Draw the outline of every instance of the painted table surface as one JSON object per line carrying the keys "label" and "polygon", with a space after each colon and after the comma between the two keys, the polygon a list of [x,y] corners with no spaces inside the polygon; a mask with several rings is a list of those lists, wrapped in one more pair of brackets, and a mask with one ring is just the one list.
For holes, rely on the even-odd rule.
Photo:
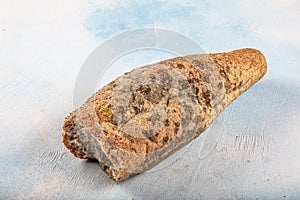
{"label": "painted table surface", "polygon": [[[180,1],[97,1],[93,0],[83,1],[33,1],[14,1],[2,0],[0,10],[0,140],[1,147],[0,166],[0,199],[296,199],[300,199],[300,77],[300,25],[300,2],[295,0],[281,1],[225,1],[197,1],[191,0],[184,3]],[[149,171],[120,183],[114,182],[100,169],[96,162],[77,159],[66,150],[61,142],[61,126],[64,118],[72,109],[72,101],[75,82],[82,63],[95,48],[108,38],[128,30],[154,26],[173,30],[185,35],[196,42],[207,52],[221,52],[246,47],[258,48],[264,53],[268,61],[268,73],[262,80],[232,103],[221,115],[211,129],[187,146],[168,159]],[[202,148],[210,134],[217,136],[217,140],[206,148],[207,154],[203,154]],[[144,54],[137,58],[139,65],[149,60]],[[152,62],[164,57],[159,54],[151,53]],[[128,64],[125,59],[118,64]],[[111,81],[116,75],[106,77]]]}

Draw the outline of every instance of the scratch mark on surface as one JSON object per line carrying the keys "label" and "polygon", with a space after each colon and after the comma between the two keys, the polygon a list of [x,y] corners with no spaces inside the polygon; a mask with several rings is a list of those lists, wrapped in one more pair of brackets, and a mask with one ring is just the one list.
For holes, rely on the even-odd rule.
{"label": "scratch mark on surface", "polygon": [[60,161],[62,161],[66,153],[67,152],[52,151],[48,151],[50,152],[42,152],[37,158],[35,162],[36,162],[39,167],[49,166],[50,168],[50,169],[54,170],[56,168],[60,166]]}
{"label": "scratch mark on surface", "polygon": [[261,135],[257,135],[249,134],[247,135],[237,135],[235,138],[234,146],[235,150],[239,151],[243,151],[247,153],[252,154],[258,153],[260,152],[263,157],[266,153],[270,152],[271,139],[269,136]]}

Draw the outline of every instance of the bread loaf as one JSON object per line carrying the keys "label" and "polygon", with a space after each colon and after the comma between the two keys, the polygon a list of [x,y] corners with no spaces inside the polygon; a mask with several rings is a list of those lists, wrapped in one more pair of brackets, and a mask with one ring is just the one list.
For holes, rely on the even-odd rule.
{"label": "bread loaf", "polygon": [[91,158],[97,159],[101,167],[112,179],[119,181],[140,173],[154,166],[201,134],[232,101],[263,77],[266,72],[267,66],[265,58],[258,50],[247,48],[225,53],[221,53],[197,55],[192,55],[170,59],[135,69],[119,77],[93,94],[82,106],[71,113],[64,121],[62,135],[64,144],[76,157],[84,159]]}

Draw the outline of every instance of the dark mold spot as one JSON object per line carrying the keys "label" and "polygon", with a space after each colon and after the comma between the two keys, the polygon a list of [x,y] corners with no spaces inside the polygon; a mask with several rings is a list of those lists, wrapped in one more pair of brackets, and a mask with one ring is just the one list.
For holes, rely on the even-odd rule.
{"label": "dark mold spot", "polygon": [[179,64],[178,63],[177,68],[181,69],[185,67],[183,66],[185,65]]}

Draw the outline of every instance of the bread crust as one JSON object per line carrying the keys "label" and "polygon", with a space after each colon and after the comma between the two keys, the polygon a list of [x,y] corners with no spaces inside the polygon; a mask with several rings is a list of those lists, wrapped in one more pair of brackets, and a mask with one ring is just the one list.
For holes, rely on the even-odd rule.
{"label": "bread crust", "polygon": [[136,69],[119,77],[93,94],[82,106],[71,113],[64,121],[62,137],[66,148],[77,157],[82,159],[93,158],[98,160],[102,169],[114,180],[119,181],[140,173],[154,166],[201,134],[228,105],[241,94],[263,77],[266,72],[267,64],[265,57],[258,50],[247,48],[224,53],[219,53],[203,55],[192,55],[170,59]]}

